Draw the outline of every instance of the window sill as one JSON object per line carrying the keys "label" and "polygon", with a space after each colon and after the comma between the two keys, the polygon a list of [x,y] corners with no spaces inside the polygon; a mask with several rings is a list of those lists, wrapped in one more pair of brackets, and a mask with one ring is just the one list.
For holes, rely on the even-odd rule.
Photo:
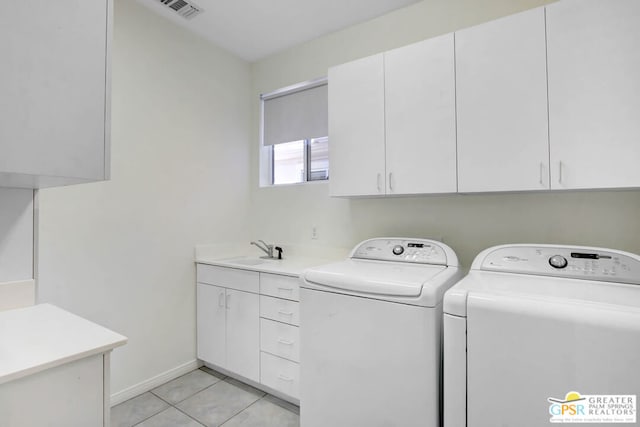
{"label": "window sill", "polygon": [[317,185],[328,184],[330,180],[319,180],[315,181],[307,181],[298,183],[280,184],[264,184],[259,185],[260,190],[261,189],[266,188],[282,188],[297,187],[309,185]]}

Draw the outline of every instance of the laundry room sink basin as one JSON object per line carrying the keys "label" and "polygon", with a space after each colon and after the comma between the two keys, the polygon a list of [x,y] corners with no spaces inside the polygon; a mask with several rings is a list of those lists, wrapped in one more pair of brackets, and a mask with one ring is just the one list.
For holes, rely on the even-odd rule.
{"label": "laundry room sink basin", "polygon": [[235,257],[221,260],[227,262],[234,264],[248,266],[253,266],[272,262],[274,260],[260,258],[256,257],[250,257],[243,256],[239,257]]}

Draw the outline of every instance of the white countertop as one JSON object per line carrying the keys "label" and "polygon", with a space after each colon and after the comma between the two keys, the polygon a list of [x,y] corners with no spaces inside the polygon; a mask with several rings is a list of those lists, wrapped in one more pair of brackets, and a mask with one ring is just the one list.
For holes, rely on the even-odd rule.
{"label": "white countertop", "polygon": [[30,307],[0,312],[0,384],[4,383],[73,361],[109,351],[128,342],[127,338],[94,323],[49,304],[41,304]]}
{"label": "white countertop", "polygon": [[299,276],[305,269],[329,263],[335,261],[335,259],[331,259],[315,257],[287,257],[281,260],[265,260],[262,264],[248,265],[243,265],[234,260],[241,258],[259,259],[258,257],[252,256],[245,256],[241,255],[234,257],[204,256],[200,256],[196,258],[196,263],[206,264],[239,269],[292,276]]}

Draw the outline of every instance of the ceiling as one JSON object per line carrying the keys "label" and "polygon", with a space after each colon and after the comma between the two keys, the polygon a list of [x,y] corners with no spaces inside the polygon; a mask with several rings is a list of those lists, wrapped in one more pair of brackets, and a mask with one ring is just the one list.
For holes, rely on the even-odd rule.
{"label": "ceiling", "polygon": [[[366,21],[396,9],[415,3],[420,0],[225,0],[192,0],[205,11],[190,19],[184,18],[158,0],[137,0],[147,7],[160,14],[246,60],[253,61],[320,36]],[[164,0],[170,4],[175,0]]]}

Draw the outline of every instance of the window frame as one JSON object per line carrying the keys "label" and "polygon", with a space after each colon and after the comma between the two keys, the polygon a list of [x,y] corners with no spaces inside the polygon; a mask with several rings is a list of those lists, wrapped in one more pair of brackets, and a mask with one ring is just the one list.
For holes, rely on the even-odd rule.
{"label": "window frame", "polygon": [[285,185],[291,185],[302,184],[310,182],[320,182],[329,180],[329,173],[327,173],[326,177],[313,179],[311,173],[311,165],[312,161],[311,150],[312,141],[315,139],[322,139],[326,138],[328,143],[328,136],[324,137],[300,140],[303,141],[303,155],[304,179],[302,182],[275,184],[275,157],[274,152],[275,148],[275,144],[268,147],[270,150],[269,162],[270,168],[270,185],[276,186]]}
{"label": "window frame", "polygon": [[303,159],[304,173],[304,181],[295,183],[274,184],[275,164],[274,147],[278,144],[264,146],[264,109],[265,101],[278,97],[324,85],[328,85],[328,78],[325,76],[291,85],[271,92],[260,95],[260,117],[259,160],[259,187],[276,187],[294,185],[302,185],[310,183],[327,183],[329,180],[329,172],[326,179],[311,179],[311,142],[313,139],[328,138],[328,135],[322,137],[309,139],[304,139]]}

